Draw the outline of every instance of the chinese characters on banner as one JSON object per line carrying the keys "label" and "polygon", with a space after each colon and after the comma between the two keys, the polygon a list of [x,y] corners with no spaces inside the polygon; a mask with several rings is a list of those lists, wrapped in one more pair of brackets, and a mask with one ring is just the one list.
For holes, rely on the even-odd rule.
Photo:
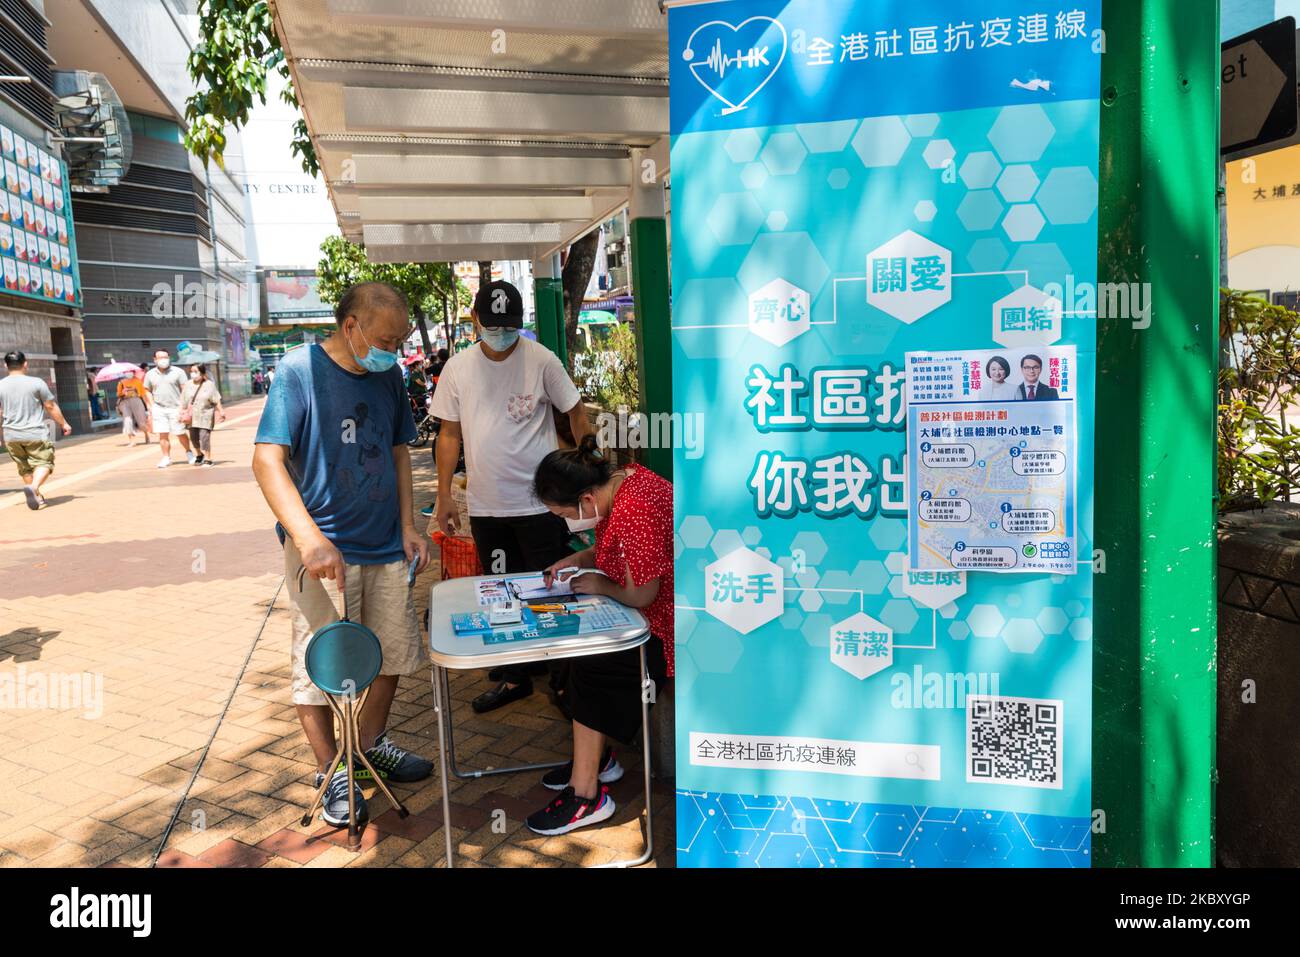
{"label": "chinese characters on banner", "polygon": [[670,9],[673,411],[707,420],[708,444],[675,451],[677,827],[680,866],[1087,866],[1090,861],[1093,386],[1096,318],[1064,290],[1096,283],[1101,5],[1095,0],[724,0]]}
{"label": "chinese characters on banner", "polygon": [[909,567],[914,570],[958,569],[967,571],[1075,573],[1075,538],[1075,348],[1070,346],[944,354],[908,353],[908,460],[913,463],[909,492]]}

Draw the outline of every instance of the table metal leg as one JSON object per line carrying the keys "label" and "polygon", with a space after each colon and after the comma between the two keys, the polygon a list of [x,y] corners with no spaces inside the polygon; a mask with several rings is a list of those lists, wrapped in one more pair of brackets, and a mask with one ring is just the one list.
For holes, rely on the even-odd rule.
{"label": "table metal leg", "polygon": [[448,787],[448,742],[450,735],[447,727],[450,723],[449,707],[445,706],[444,701],[449,705],[449,695],[444,699],[444,691],[447,686],[445,680],[445,670],[434,663],[432,673],[432,680],[435,710],[439,741],[439,755],[447,868],[454,868],[454,858],[452,828]]}
{"label": "table metal leg", "polygon": [[441,683],[443,697],[448,704],[447,740],[448,762],[452,774],[461,779],[466,780],[525,771],[543,771],[562,766],[568,762],[556,762],[520,765],[482,770],[461,771],[456,764],[454,741],[454,724],[451,719],[451,698],[447,673],[447,669],[441,669],[442,673]]}
{"label": "table metal leg", "polygon": [[611,868],[620,868],[640,866],[652,859],[654,846],[652,796],[651,738],[649,697],[648,692],[649,679],[646,658],[645,643],[640,648],[640,671],[641,677],[640,688],[643,735],[643,761],[646,831],[643,853],[637,859],[613,862],[601,866]]}

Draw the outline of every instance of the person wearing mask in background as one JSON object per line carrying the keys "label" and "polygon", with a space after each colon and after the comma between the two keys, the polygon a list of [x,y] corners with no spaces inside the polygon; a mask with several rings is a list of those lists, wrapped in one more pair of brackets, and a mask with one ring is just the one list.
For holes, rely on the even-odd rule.
{"label": "person wearing mask in background", "polygon": [[193,465],[197,457],[191,447],[185,424],[181,422],[181,395],[189,379],[182,370],[172,367],[169,352],[163,348],[154,353],[155,365],[145,376],[144,387],[149,398],[149,411],[154,432],[158,435],[162,456],[157,466],[160,470],[171,466],[171,436],[177,436],[189,462]]}
{"label": "person wearing mask in background", "polygon": [[[285,552],[285,580],[292,608],[292,699],[317,762],[316,788],[324,788],[323,818],[334,827],[348,823],[348,792],[352,789],[360,821],[368,816],[361,789],[348,779],[345,763],[330,767],[336,751],[333,718],[324,695],[309,679],[304,655],[314,632],[339,618],[339,608],[321,580],[329,578],[345,594],[344,609],[378,636],[382,649],[382,673],[372,682],[359,721],[360,746],[378,773],[390,782],[414,782],[430,775],[432,763],[397,746],[385,730],[400,677],[415,674],[428,664],[407,579],[412,562],[417,575],[428,563],[430,542],[415,529],[411,465],[407,443],[417,434],[397,366],[397,352],[411,331],[409,305],[403,293],[385,282],[364,282],[345,291],[336,309],[336,329],[324,343],[309,345],[285,354],[277,383],[270,390],[255,439],[253,473],[275,517]],[[368,779],[370,773],[361,764],[353,771],[356,779]]]}
{"label": "person wearing mask in background", "polygon": [[116,389],[116,409],[123,422],[123,434],[128,438],[127,447],[134,447],[136,443],[135,438],[138,434],[143,436],[143,443],[148,445],[148,415],[146,405],[146,393],[142,380],[134,376],[127,376],[118,381]]}
{"label": "person wearing mask in background", "polygon": [[24,484],[24,492],[28,507],[35,510],[45,507],[46,502],[39,490],[55,469],[55,449],[45,422],[48,415],[59,426],[66,437],[72,431],[47,384],[42,379],[29,375],[27,359],[23,352],[16,350],[6,354],[4,358],[7,374],[0,384],[0,427],[6,447]]}
{"label": "person wearing mask in background", "polygon": [[[548,587],[558,578],[577,594],[603,595],[643,612],[652,634],[645,648],[648,677],[658,685],[673,674],[674,607],[673,489],[670,483],[648,469],[631,464],[619,469],[598,452],[595,435],[586,435],[576,449],[552,452],[541,461],[534,478],[534,495],[573,531],[595,529],[596,545],[561,560],[544,570],[544,579]],[[623,773],[609,742],[632,743],[641,725],[640,652],[634,648],[624,652],[571,659],[562,695],[573,726],[573,761],[547,773],[541,783],[561,795],[525,821],[538,834],[557,835],[609,818],[616,810],[605,785],[621,778]],[[562,570],[576,566],[580,571],[561,578]]]}
{"label": "person wearing mask in background", "polygon": [[[471,310],[481,342],[451,357],[441,371],[430,412],[442,421],[434,451],[438,477],[434,525],[447,535],[471,533],[485,574],[515,574],[540,571],[569,554],[567,525],[532,497],[532,479],[539,462],[558,447],[552,408],[568,415],[576,440],[591,432],[581,396],[557,356],[536,341],[521,337],[523,301],[518,289],[506,281],[495,281],[480,287]],[[532,694],[531,674],[546,674],[546,667],[494,669],[488,676],[501,683],[473,700],[472,708],[480,714]],[[456,528],[457,507],[452,497],[452,479],[464,441],[467,477],[469,530]]]}
{"label": "person wearing mask in background", "polygon": [[220,394],[215,383],[208,377],[206,366],[202,364],[194,364],[189,371],[190,381],[185,387],[182,397],[182,418],[188,413],[188,431],[191,444],[198,452],[193,465],[212,468],[216,463],[212,460],[211,435],[218,421],[225,421],[225,415]]}

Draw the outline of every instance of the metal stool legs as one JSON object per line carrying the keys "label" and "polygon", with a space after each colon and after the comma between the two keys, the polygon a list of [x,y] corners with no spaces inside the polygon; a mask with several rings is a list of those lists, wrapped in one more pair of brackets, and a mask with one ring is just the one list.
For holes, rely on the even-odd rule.
{"label": "metal stool legs", "polygon": [[[308,810],[301,820],[302,826],[309,826],[335,771],[341,759],[345,762],[349,783],[354,779],[355,763],[357,759],[369,771],[375,784],[397,811],[399,818],[406,818],[410,812],[394,795],[366,757],[364,751],[359,745],[359,732],[356,717],[363,707],[369,692],[368,688],[359,698],[349,695],[340,696],[343,702],[341,706],[336,696],[327,694],[326,698],[340,726],[341,744]],[[355,851],[360,850],[360,830],[357,822],[354,789],[348,786],[348,850]]]}

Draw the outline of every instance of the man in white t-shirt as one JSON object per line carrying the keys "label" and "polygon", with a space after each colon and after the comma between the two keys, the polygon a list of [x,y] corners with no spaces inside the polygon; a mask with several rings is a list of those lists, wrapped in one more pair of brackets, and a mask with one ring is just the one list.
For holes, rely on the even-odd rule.
{"label": "man in white t-shirt", "polygon": [[154,355],[156,366],[145,375],[144,382],[153,429],[158,436],[162,455],[157,468],[167,468],[172,464],[170,436],[177,436],[190,464],[194,464],[197,458],[190,445],[187,425],[180,420],[182,392],[189,380],[185,372],[171,365],[170,355],[166,349],[157,349]]}
{"label": "man in white t-shirt", "polygon": [[[452,357],[441,372],[431,411],[442,422],[435,452],[439,480],[435,516],[436,527],[451,536],[468,530],[456,528],[456,507],[451,496],[453,472],[465,442],[470,528],[485,573],[515,574],[545,569],[569,553],[567,524],[533,497],[534,472],[544,457],[558,447],[553,410],[567,414],[576,441],[591,431],[580,395],[557,356],[538,342],[522,337],[523,301],[519,291],[509,282],[498,281],[485,284],[475,296],[473,315],[482,341]],[[473,701],[474,710],[482,714],[532,693],[532,681],[525,669],[502,669],[500,684]]]}

